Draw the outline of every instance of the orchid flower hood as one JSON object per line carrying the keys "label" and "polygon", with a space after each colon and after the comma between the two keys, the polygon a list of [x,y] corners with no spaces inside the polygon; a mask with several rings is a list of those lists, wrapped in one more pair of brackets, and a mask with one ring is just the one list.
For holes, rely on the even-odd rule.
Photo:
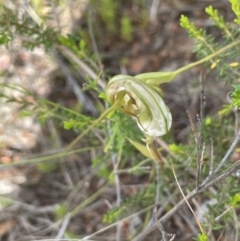
{"label": "orchid flower hood", "polygon": [[172,116],[168,108],[162,99],[160,90],[158,85],[148,83],[137,78],[127,75],[117,75],[112,78],[109,82],[107,86],[106,93],[108,99],[111,104],[113,104],[117,101],[119,101],[117,106],[120,111],[124,113],[133,117],[136,121],[139,127],[146,137],[146,142],[151,143],[155,137],[164,135],[168,132],[172,124]]}

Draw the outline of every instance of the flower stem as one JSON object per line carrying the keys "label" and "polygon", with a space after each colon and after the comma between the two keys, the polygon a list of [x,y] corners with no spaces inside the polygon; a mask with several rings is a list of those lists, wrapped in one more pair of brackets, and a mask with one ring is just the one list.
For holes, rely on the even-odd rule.
{"label": "flower stem", "polygon": [[93,123],[86,128],[88,129],[86,129],[76,138],[64,149],[63,153],[72,150],[77,143],[90,131],[106,117],[107,117],[108,114],[113,111],[117,109],[117,106],[118,102],[115,102],[114,105],[113,105],[107,109],[101,114],[99,118],[92,122]]}
{"label": "flower stem", "polygon": [[174,77],[175,77],[184,72],[198,65],[208,61],[213,58],[224,52],[233,47],[239,44],[240,44],[240,40],[237,40],[231,43],[232,44],[227,45],[224,47],[200,60],[187,65],[188,66],[185,66],[175,71],[174,72]]}

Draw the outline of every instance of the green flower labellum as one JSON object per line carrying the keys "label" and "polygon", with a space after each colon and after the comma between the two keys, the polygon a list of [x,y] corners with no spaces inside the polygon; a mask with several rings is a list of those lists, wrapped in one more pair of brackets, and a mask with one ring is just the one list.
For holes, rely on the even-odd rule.
{"label": "green flower labellum", "polygon": [[135,77],[127,75],[117,75],[112,78],[109,82],[107,86],[106,94],[108,99],[111,104],[113,104],[117,101],[119,101],[118,105],[118,109],[124,113],[131,116],[135,118],[140,129],[145,134],[147,138],[146,142],[150,143],[153,141],[154,137],[161,136],[167,133],[171,127],[172,121],[172,117],[170,112],[168,108],[165,104],[160,94],[160,89],[156,85],[144,82]]}

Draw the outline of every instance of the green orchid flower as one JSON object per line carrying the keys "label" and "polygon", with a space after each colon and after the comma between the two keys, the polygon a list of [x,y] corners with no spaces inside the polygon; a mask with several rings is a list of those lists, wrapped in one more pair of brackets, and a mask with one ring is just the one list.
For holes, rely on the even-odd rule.
{"label": "green orchid flower", "polygon": [[169,130],[171,126],[172,122],[172,116],[168,108],[164,102],[161,96],[159,87],[157,85],[148,83],[138,79],[137,77],[133,77],[128,75],[117,75],[112,78],[107,85],[106,94],[109,101],[112,105],[118,101],[117,108],[122,112],[133,117],[136,121],[141,131],[145,134],[147,143],[151,143],[155,137],[165,135]]}

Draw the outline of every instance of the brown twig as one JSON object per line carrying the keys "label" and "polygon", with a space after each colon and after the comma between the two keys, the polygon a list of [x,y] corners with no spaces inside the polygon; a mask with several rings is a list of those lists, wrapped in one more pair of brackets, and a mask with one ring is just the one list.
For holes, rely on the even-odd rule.
{"label": "brown twig", "polygon": [[213,172],[214,157],[214,152],[213,141],[211,137],[211,147],[210,160],[211,160],[210,163],[209,172],[209,176],[211,176]]}
{"label": "brown twig", "polygon": [[155,222],[162,235],[162,241],[168,241],[170,237],[170,240],[174,240],[174,239],[176,235],[174,234],[167,233],[164,228],[161,222],[159,221],[158,220],[157,209],[155,206],[154,211]]}
{"label": "brown twig", "polygon": [[65,56],[73,60],[78,66],[81,70],[82,71],[91,78],[93,79],[97,79],[98,80],[98,84],[104,91],[106,85],[104,80],[99,77],[91,68],[78,58],[72,51],[67,48],[63,46],[58,46],[58,48],[63,54]]}
{"label": "brown twig", "polygon": [[230,147],[225,155],[220,162],[220,163],[217,167],[213,172],[212,175],[207,177],[203,182],[201,186],[205,185],[220,169],[228,159],[230,155],[233,151],[235,147],[240,139],[240,131],[239,131],[236,137],[232,143]]}
{"label": "brown twig", "polygon": [[[190,200],[194,197],[200,193],[201,193],[218,182],[223,180],[229,176],[234,172],[239,169],[240,169],[240,160],[236,162],[231,166],[224,172],[220,175],[211,180],[210,180],[205,184],[200,185],[199,190],[198,192],[196,189],[194,190],[186,196],[186,200]],[[158,221],[163,223],[165,222],[176,212],[184,205],[185,205],[185,199],[182,199],[181,201],[168,212],[165,215],[159,219],[158,220]],[[146,235],[153,231],[157,228],[157,224],[155,222],[152,226],[148,227],[142,232],[135,237],[132,241],[139,241],[143,239]]]}

